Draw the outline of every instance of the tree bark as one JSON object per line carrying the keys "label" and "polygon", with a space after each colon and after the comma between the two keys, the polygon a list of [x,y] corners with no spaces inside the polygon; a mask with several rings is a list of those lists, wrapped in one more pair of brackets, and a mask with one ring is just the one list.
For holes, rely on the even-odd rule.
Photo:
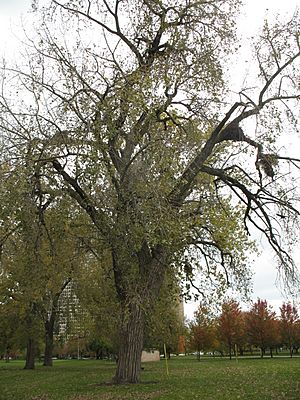
{"label": "tree bark", "polygon": [[146,240],[138,254],[138,264],[134,256],[127,265],[121,261],[128,259],[128,248],[124,249],[122,242],[123,238],[118,238],[117,242],[120,246],[114,249],[113,254],[114,280],[121,307],[121,317],[119,345],[119,349],[116,373],[112,381],[117,384],[130,383],[138,383],[140,379],[141,369],[141,356],[143,347],[144,335],[144,320],[147,310],[151,308],[159,293],[164,278],[167,254],[163,246],[158,245],[150,251]]}
{"label": "tree bark", "polygon": [[229,347],[229,357],[231,361],[232,358],[232,346],[230,343],[228,347]]}
{"label": "tree bark", "polygon": [[34,339],[30,338],[29,338],[27,343],[26,360],[24,369],[34,369],[35,367],[35,343]]}
{"label": "tree bark", "polygon": [[118,384],[129,383],[138,383],[140,379],[141,367],[141,357],[143,346],[144,324],[144,312],[141,305],[133,301],[128,306],[124,306],[120,331],[120,345],[119,349],[116,373],[113,381]]}
{"label": "tree bark", "polygon": [[52,356],[53,358],[53,339],[54,321],[51,314],[50,320],[46,321],[45,324],[45,344],[44,361],[43,365],[48,367],[52,367],[53,363]]}
{"label": "tree bark", "polygon": [[55,323],[57,316],[57,312],[59,299],[64,290],[70,282],[72,280],[69,278],[65,280],[65,281],[58,292],[53,296],[53,301],[52,306],[50,310],[50,314],[48,316],[48,312],[44,313],[46,314],[44,321],[45,335],[45,342],[44,361],[43,365],[48,367],[52,367],[53,363],[52,359],[53,355],[54,330]]}
{"label": "tree bark", "polygon": [[8,363],[10,360],[10,350],[9,346],[7,346],[6,351],[4,357],[6,362]]}

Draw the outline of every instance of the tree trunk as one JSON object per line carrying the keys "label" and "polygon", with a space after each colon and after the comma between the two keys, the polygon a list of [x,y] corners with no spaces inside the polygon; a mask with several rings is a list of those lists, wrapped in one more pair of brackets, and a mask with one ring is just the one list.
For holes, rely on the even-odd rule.
{"label": "tree trunk", "polygon": [[121,318],[119,344],[119,349],[117,363],[117,367],[113,382],[118,384],[127,383],[138,383],[140,379],[141,369],[141,356],[143,347],[144,333],[144,320],[147,310],[152,307],[159,293],[164,277],[165,272],[167,253],[163,247],[158,244],[154,249],[150,249],[145,240],[137,256],[128,256],[128,254],[135,254],[135,251],[129,252],[128,246],[124,246],[124,237],[117,237],[116,243],[120,244],[112,252],[115,285],[120,303],[121,307]]}
{"label": "tree trunk", "polygon": [[70,278],[66,279],[58,292],[54,294],[52,306],[50,310],[50,316],[46,311],[46,316],[44,320],[45,336],[45,342],[44,361],[43,365],[46,366],[52,367],[53,363],[52,359],[53,355],[53,347],[54,329],[55,323],[57,316],[57,312],[59,299],[64,290],[70,282],[71,280]]}
{"label": "tree trunk", "polygon": [[35,367],[35,344],[34,339],[30,338],[29,338],[27,343],[26,360],[24,369],[34,369]]}
{"label": "tree trunk", "polygon": [[133,302],[128,306],[123,309],[122,322],[120,330],[120,345],[119,349],[116,373],[113,381],[118,384],[129,383],[136,383],[140,381],[141,365],[141,357],[143,345],[144,323],[144,313],[141,305]]}
{"label": "tree trunk", "polygon": [[52,356],[53,358],[53,338],[54,322],[52,316],[51,316],[49,321],[45,321],[45,344],[44,361],[43,365],[48,367],[52,367],[53,363]]}

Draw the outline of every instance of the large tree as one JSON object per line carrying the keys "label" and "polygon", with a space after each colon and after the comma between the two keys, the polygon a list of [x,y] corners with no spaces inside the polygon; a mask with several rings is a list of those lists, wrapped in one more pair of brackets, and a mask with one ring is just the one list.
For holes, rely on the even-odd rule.
{"label": "large tree", "polygon": [[[281,170],[282,163],[294,166],[300,161],[278,152],[275,141],[282,132],[289,133],[289,123],[295,123],[293,110],[299,100],[299,88],[295,79],[299,64],[299,34],[297,30],[297,16],[287,23],[264,26],[255,48],[258,77],[254,83],[242,89],[235,100],[230,94],[223,71],[227,69],[231,52],[237,50],[234,28],[240,0],[101,0],[52,0],[44,9],[36,10],[36,21],[40,15],[40,24],[27,49],[27,62],[16,68],[5,67],[0,105],[1,127],[6,152],[2,157],[11,157],[14,163],[23,155],[17,150],[26,145],[34,149],[31,161],[36,164],[87,213],[98,232],[103,248],[111,254],[116,292],[122,312],[120,327],[120,347],[115,382],[139,382],[145,315],[157,296],[167,271],[183,266],[183,274],[193,285],[194,267],[198,265],[206,288],[209,280],[216,293],[225,286],[248,287],[248,277],[245,255],[251,224],[264,234],[278,257],[280,268],[290,277],[294,277],[294,263],[280,233],[281,228],[291,229],[297,215],[293,180],[287,180],[288,167]],[[243,124],[248,119],[255,119],[257,126]]]}

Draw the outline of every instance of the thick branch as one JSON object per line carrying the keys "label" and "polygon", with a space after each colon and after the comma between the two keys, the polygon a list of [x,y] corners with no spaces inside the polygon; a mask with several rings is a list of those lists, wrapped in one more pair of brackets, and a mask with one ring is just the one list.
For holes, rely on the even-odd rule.
{"label": "thick branch", "polygon": [[201,167],[211,154],[215,146],[219,141],[218,136],[231,116],[234,112],[240,105],[239,103],[235,103],[228,112],[223,120],[217,126],[212,133],[210,137],[191,163],[188,166],[181,176],[177,181],[174,188],[169,196],[169,202],[176,206],[181,205],[182,203],[189,193],[195,179],[201,169]]}
{"label": "thick branch", "polygon": [[63,179],[69,186],[67,190],[69,194],[87,213],[99,231],[107,235],[109,230],[109,221],[105,213],[100,210],[96,208],[92,201],[82,188],[81,188],[76,179],[72,178],[64,169],[60,163],[56,160],[52,160],[52,164],[55,170],[61,175]]}

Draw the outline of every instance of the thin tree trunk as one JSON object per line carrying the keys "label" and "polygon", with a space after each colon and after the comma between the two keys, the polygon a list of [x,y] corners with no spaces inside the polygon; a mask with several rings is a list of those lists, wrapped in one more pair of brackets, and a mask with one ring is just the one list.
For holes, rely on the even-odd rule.
{"label": "thin tree trunk", "polygon": [[34,369],[35,367],[35,344],[34,339],[30,338],[29,338],[27,343],[26,360],[24,369]]}
{"label": "thin tree trunk", "polygon": [[4,357],[6,362],[8,363],[10,360],[10,348],[8,347],[7,346],[5,356]]}
{"label": "thin tree trunk", "polygon": [[60,296],[71,280],[69,277],[65,281],[58,292],[53,296],[53,301],[49,317],[47,312],[46,317],[44,321],[45,335],[45,342],[44,361],[43,365],[51,367],[53,366],[53,362],[52,358],[53,356],[54,328],[57,315],[58,304]]}
{"label": "thin tree trunk", "polygon": [[138,383],[140,379],[141,369],[141,357],[143,345],[144,323],[144,314],[141,305],[140,305],[133,302],[123,310],[122,323],[120,331],[120,345],[118,357],[116,373],[113,381],[118,384],[129,383]]}
{"label": "thin tree trunk", "polygon": [[43,365],[48,367],[52,367],[53,363],[52,356],[53,358],[53,336],[54,322],[51,314],[50,320],[45,322],[45,344],[44,361]]}

